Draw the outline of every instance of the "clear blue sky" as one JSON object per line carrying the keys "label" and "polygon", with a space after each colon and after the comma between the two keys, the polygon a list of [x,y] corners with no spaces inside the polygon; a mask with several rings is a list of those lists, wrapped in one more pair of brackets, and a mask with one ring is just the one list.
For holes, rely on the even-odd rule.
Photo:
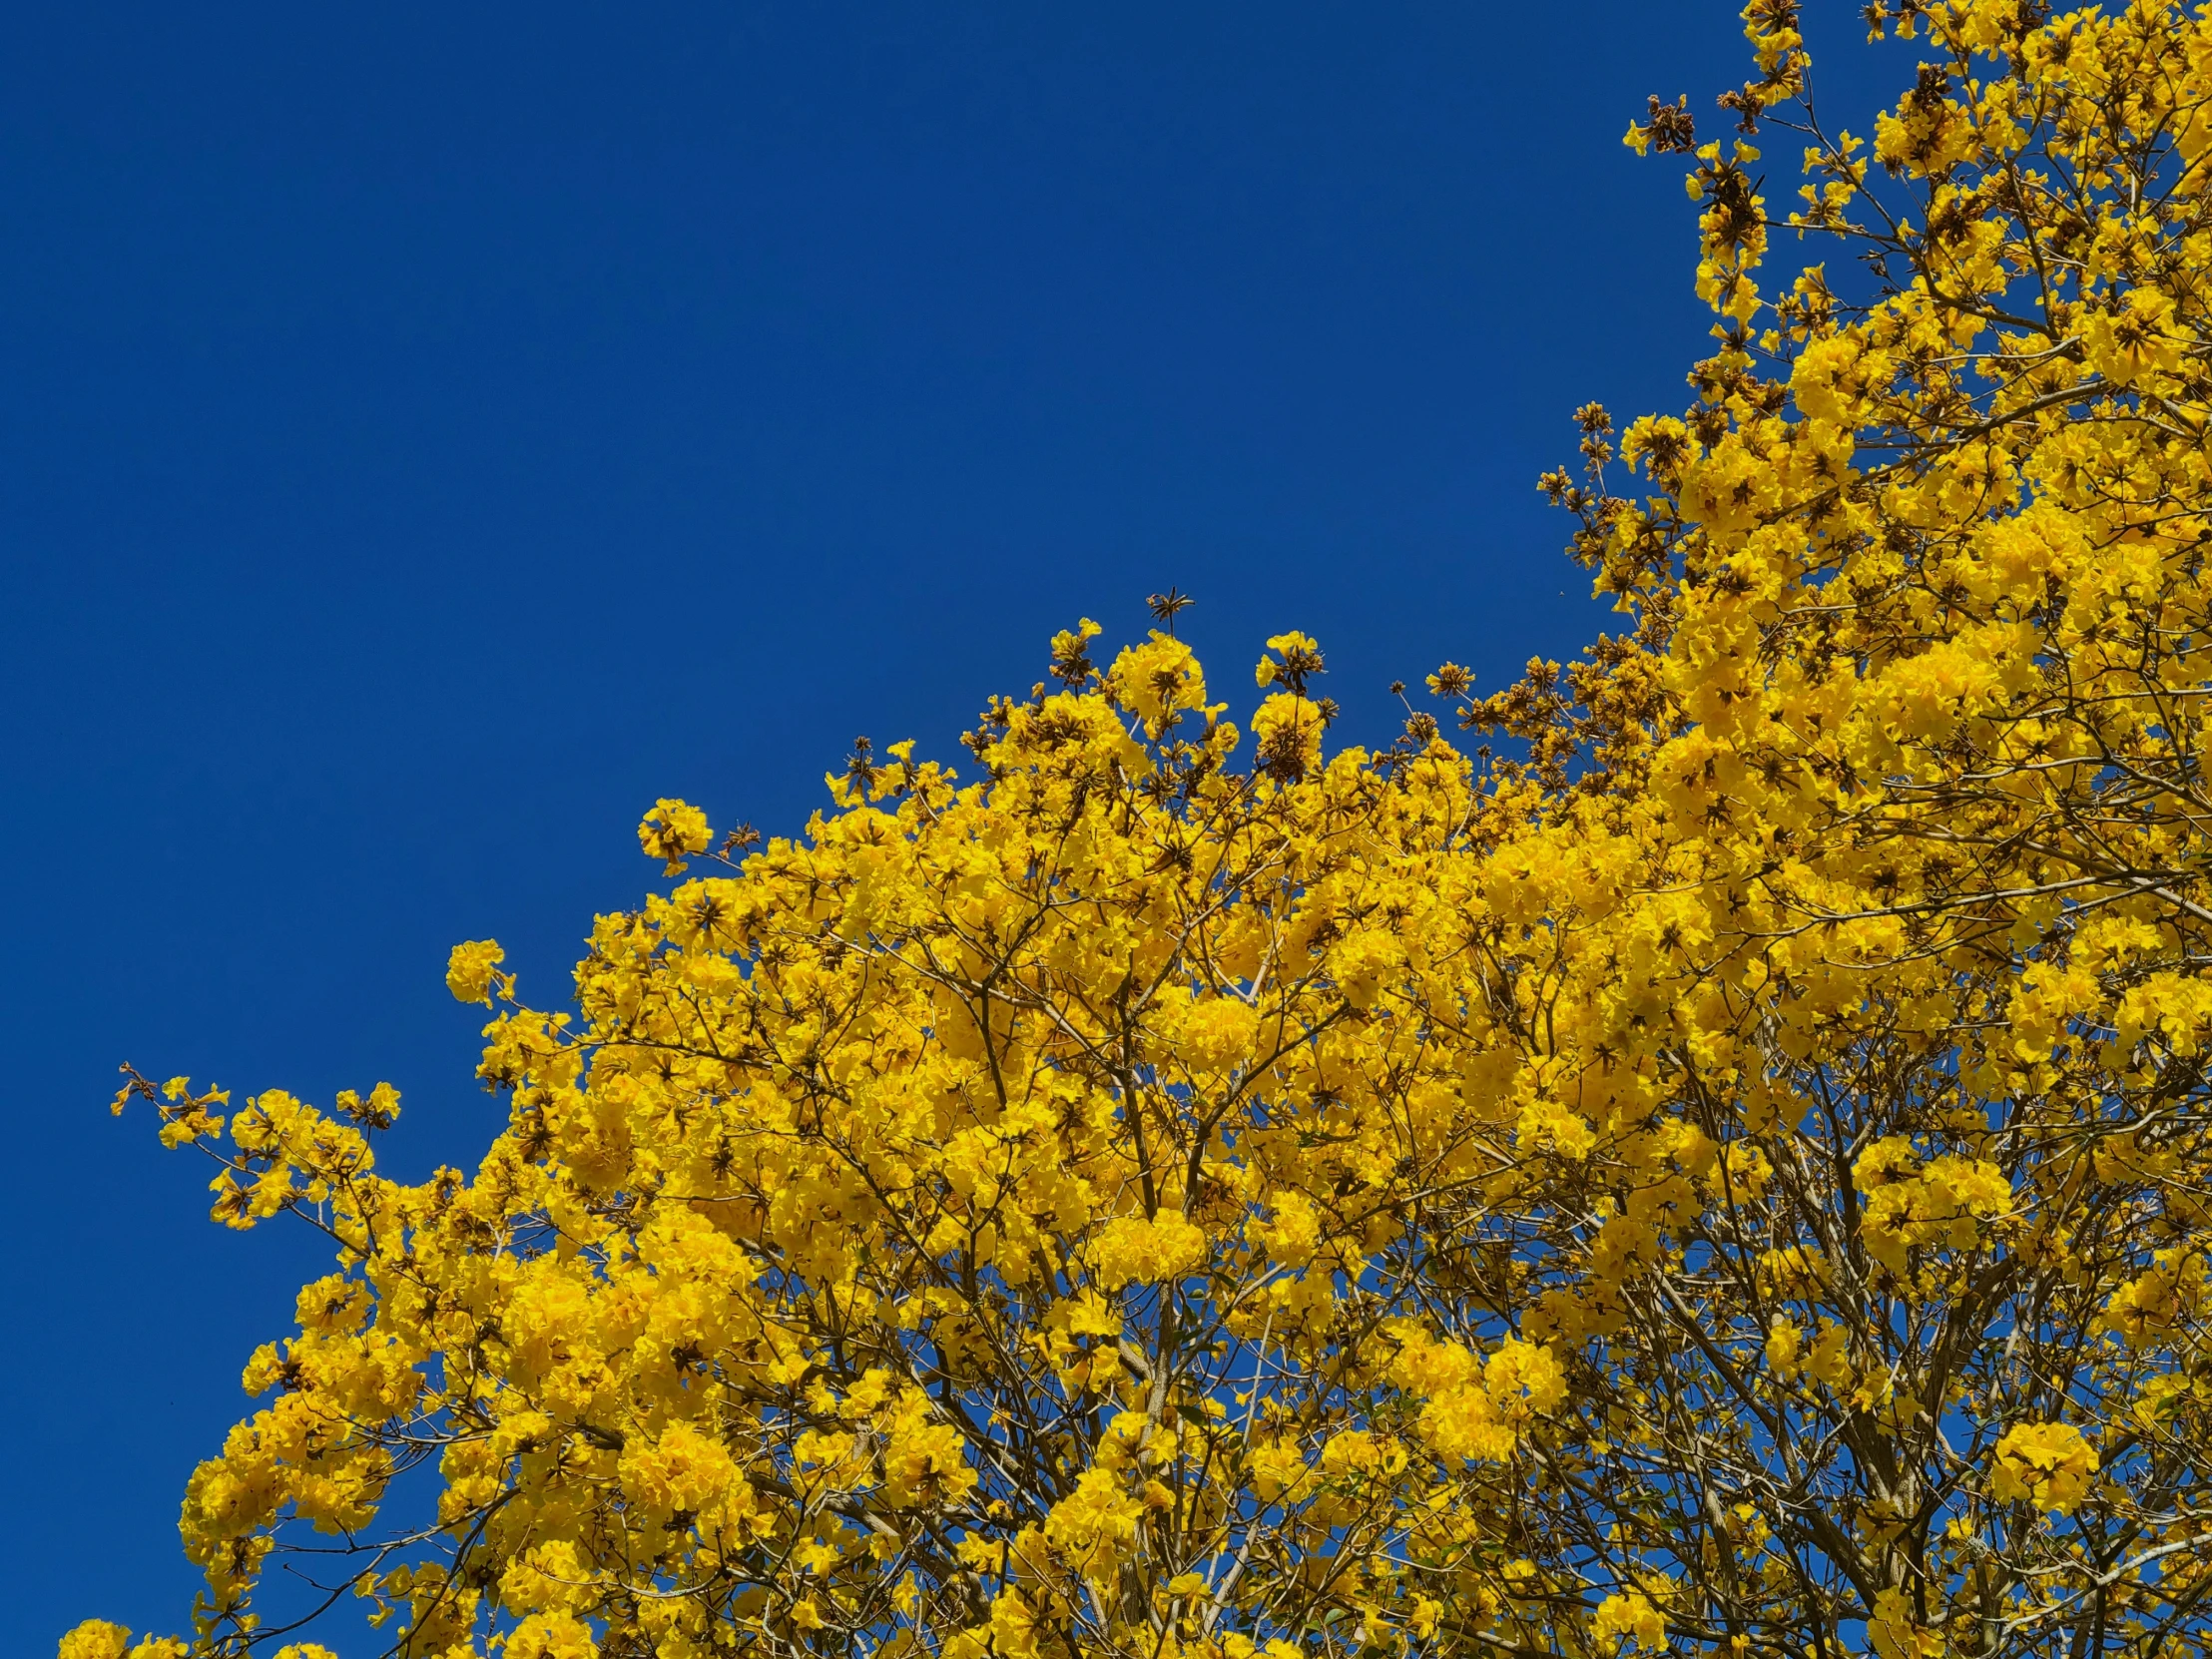
{"label": "clear blue sky", "polygon": [[[1637,163],[1618,138],[1649,92],[1688,92],[1701,117],[1744,69],[1732,5],[1689,3],[1308,5],[130,6],[80,2],[12,12],[0,62],[0,611],[7,724],[0,1018],[10,1150],[0,1378],[0,1653],[42,1654],[81,1615],[179,1629],[193,1588],[173,1527],[185,1476],[245,1407],[237,1373],[326,1259],[299,1233],[225,1234],[205,1222],[204,1170],[104,1111],[117,1063],[315,1097],[389,1078],[406,1102],[388,1157],[403,1174],[472,1159],[502,1115],[470,1082],[478,1022],[441,988],[449,943],[498,936],[536,997],[556,1000],[592,912],[628,905],[655,879],[632,828],[662,793],[777,832],[798,830],[855,732],[945,755],[989,693],[1027,688],[1051,631],[1089,613],[1117,640],[1142,632],[1145,593],[1180,583],[1216,686],[1245,701],[1262,637],[1295,625],[1321,636],[1352,739],[1388,736],[1387,683],[1457,658],[1493,688],[1531,653],[1567,653],[1601,622],[1532,479],[1571,451],[1575,404],[1675,408],[1707,322],[1688,292],[1693,237],[1676,162]],[[1813,19],[1830,106],[1867,132],[1876,87],[1910,80],[1910,55],[1869,58],[1841,2]]]}

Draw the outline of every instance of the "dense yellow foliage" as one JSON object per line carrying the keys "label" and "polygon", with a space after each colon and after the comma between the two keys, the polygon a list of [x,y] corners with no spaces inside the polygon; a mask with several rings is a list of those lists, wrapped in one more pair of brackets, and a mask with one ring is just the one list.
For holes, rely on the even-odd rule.
{"label": "dense yellow foliage", "polygon": [[[1430,686],[1511,758],[1456,752],[1419,713],[1388,753],[1326,752],[1315,642],[1273,640],[1246,735],[1165,633],[1094,666],[1088,625],[1055,641],[1052,684],[989,711],[966,774],[863,749],[804,837],[719,850],[698,809],[662,801],[639,831],[676,885],[594,928],[570,1015],[531,1011],[488,940],[455,947],[453,994],[495,1005],[480,1074],[513,1111],[476,1173],[387,1181],[369,1152],[397,1099],[155,1090],[165,1139],[218,1157],[217,1217],[238,1227],[286,1211],[328,1231],[339,1259],[245,1376],[266,1402],[192,1478],[182,1532],[209,1585],[191,1639],[130,1652],[231,1654],[291,1639],[256,1609],[276,1559],[366,1597],[402,1655],[1167,1655],[1682,1651],[1903,1656],[2200,1652],[2212,1620],[2212,1355],[2206,1351],[2212,934],[2203,702],[2211,686],[2212,21],[2167,3],[2049,17],[2018,0],[1875,8],[1926,62],[1869,147],[1814,120],[1789,0],[1754,0],[1755,81],[1728,99],[1742,136],[1700,147],[1684,107],[1655,105],[1630,142],[1689,155],[1718,344],[1682,417],[1582,420],[1588,477],[1545,480],[1633,632],[1485,700],[1449,667]],[[1801,206],[1770,222],[1751,138],[1806,147]],[[1771,242],[1870,262],[1759,287]],[[64,1639],[65,1659],[116,1659],[131,1636],[96,1620]],[[1649,493],[1608,493],[1624,462]]]}

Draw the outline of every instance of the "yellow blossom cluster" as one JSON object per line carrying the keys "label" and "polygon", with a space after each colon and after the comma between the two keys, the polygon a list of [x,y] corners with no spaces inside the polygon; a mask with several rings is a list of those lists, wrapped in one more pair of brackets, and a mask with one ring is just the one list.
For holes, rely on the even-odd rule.
{"label": "yellow blossom cluster", "polygon": [[2034,1422],[2016,1424],[2003,1432],[1996,1445],[1991,1484],[1995,1497],[2030,1501],[2037,1509],[2069,1513],[2087,1493],[2090,1478],[2100,1466],[2098,1456],[2077,1427],[2064,1423]]}

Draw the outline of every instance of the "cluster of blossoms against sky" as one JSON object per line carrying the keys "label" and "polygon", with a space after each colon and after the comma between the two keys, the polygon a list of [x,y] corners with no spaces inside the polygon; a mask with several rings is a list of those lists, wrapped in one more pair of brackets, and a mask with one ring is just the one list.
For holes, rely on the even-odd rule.
{"label": "cluster of blossoms against sky", "polygon": [[[2203,1652],[2212,1575],[2212,1359],[2205,1342],[2212,919],[2203,768],[2212,553],[2212,22],[2175,4],[2053,15],[2017,0],[1875,7],[1922,67],[1868,145],[1815,117],[1794,5],[1757,0],[1745,14],[1756,65],[1719,143],[1657,99],[1630,142],[1688,158],[1715,342],[1678,417],[1580,415],[1582,466],[1544,479],[1624,631],[1488,697],[1447,664],[1387,751],[1331,750],[1315,640],[1273,639],[1241,724],[1169,628],[1109,655],[1088,623],[1056,639],[1047,680],[985,712],[959,769],[863,745],[803,836],[718,835],[699,808],[661,801],[639,831],[671,886],[594,926],[569,1013],[531,1008],[488,940],[454,949],[451,989],[493,1007],[480,1074],[511,1115],[475,1172],[388,1181],[370,1151],[398,1108],[387,1087],[317,1107],[132,1079],[170,1141],[215,1158],[217,1218],[243,1228],[284,1212],[326,1232],[337,1260],[245,1376],[262,1402],[190,1482],[182,1532],[208,1586],[189,1638],[80,1625],[64,1659],[312,1651],[276,1563],[366,1600],[391,1651],[412,1655],[1168,1655],[1692,1652],[1905,1657]],[[1760,194],[1779,140],[1802,153],[1805,184],[1786,215]],[[1817,262],[1765,282],[1777,246]]]}

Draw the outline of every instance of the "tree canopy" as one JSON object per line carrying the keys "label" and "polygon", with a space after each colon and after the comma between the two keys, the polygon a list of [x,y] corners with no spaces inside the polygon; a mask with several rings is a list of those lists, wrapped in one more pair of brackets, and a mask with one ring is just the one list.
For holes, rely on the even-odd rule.
{"label": "tree canopy", "polygon": [[[2212,16],[2157,0],[2055,16],[2027,0],[1877,0],[1869,21],[1919,55],[1915,84],[1863,142],[1815,114],[1794,0],[1752,0],[1754,68],[1715,143],[1656,97],[1630,144],[1687,158],[1715,343],[1679,416],[1579,414],[1582,464],[1544,478],[1624,632],[1491,696],[1447,664],[1387,750],[1331,750],[1315,641],[1273,639],[1243,728],[1168,627],[1106,658],[1089,623],[1054,640],[1048,680],[987,710],[959,768],[862,745],[802,836],[717,838],[700,809],[664,800],[639,834],[677,883],[594,925],[569,1012],[536,1012],[487,940],[453,950],[454,995],[494,1006],[479,1076],[512,1110],[475,1172],[387,1180],[371,1149],[398,1109],[388,1086],[318,1107],[129,1076],[170,1142],[216,1160],[216,1218],[241,1229],[284,1213],[327,1233],[337,1260],[244,1375],[261,1403],[190,1480],[181,1530],[208,1583],[188,1636],[142,1638],[95,1619],[62,1639],[63,1659],[317,1652],[264,1583],[276,1562],[367,1602],[393,1655],[1234,1659],[1363,1654],[2152,1655],[2212,1648],[2212,1358],[2205,1326],[2212,1231],[2212,792],[2201,759],[2212,680]],[[1796,205],[1769,210],[1758,146],[1803,151]],[[1775,245],[1824,261],[1764,282]]]}

